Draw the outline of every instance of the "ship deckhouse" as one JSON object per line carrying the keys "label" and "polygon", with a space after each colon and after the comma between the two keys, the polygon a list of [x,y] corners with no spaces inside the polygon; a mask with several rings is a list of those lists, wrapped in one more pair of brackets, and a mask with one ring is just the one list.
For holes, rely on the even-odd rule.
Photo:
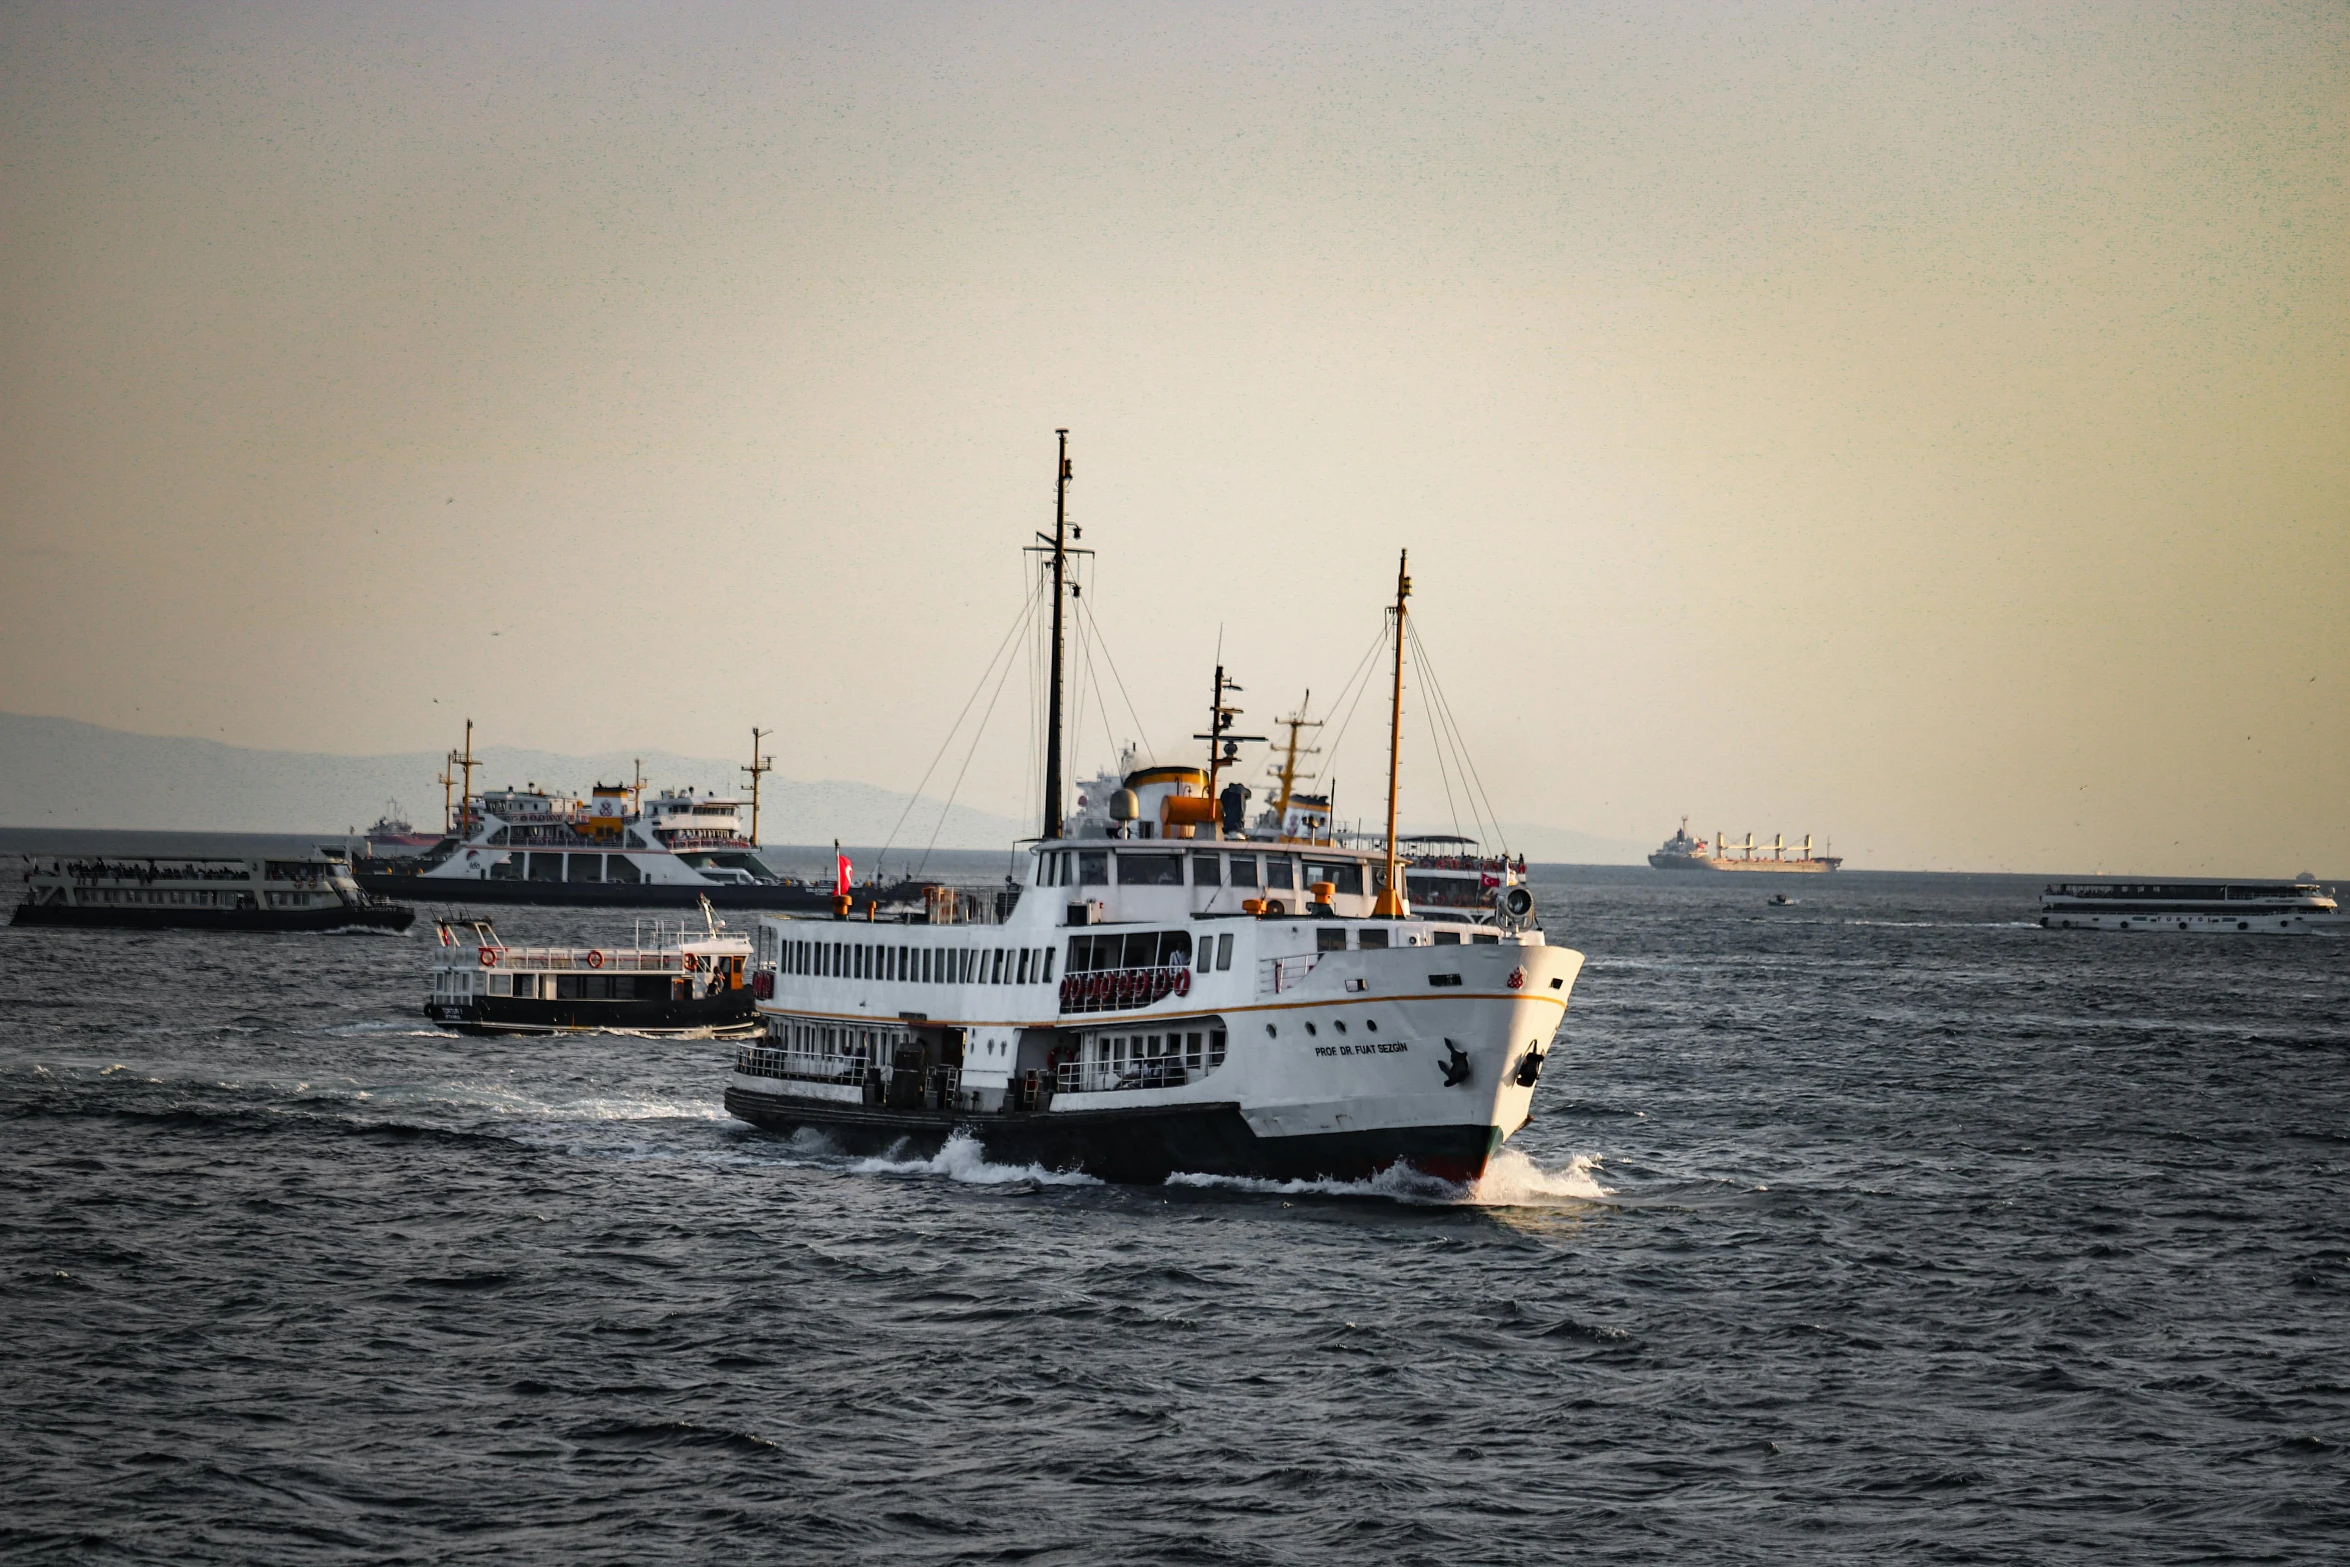
{"label": "ship deckhouse", "polygon": [[[424,856],[363,868],[359,878],[368,891],[411,900],[634,905],[690,905],[704,896],[726,906],[820,909],[828,905],[829,891],[780,874],[757,847],[758,778],[772,765],[754,756],[748,828],[741,798],[676,789],[649,792],[642,782],[596,783],[585,800],[528,785],[463,792],[456,801],[453,832]],[[469,723],[465,752],[452,754],[451,773],[469,778],[474,767]]]}
{"label": "ship deckhouse", "polygon": [[[1216,786],[1237,748],[1219,669],[1206,767],[1136,767],[1108,791],[1092,785],[1075,819],[1062,813],[1060,731],[1065,520],[1058,508],[1049,562],[1054,611],[1044,830],[1001,895],[977,898],[943,889],[894,919],[840,897],[832,920],[762,919],[753,985],[767,1033],[739,1051],[725,1096],[730,1113],[771,1130],[816,1134],[850,1150],[936,1147],[958,1132],[978,1139],[990,1158],[1150,1182],[1177,1172],[1282,1178],[1360,1178],[1399,1164],[1447,1181],[1473,1181],[1503,1139],[1523,1124],[1583,958],[1547,944],[1520,886],[1488,908],[1416,911],[1403,894],[1393,788],[1407,576],[1398,572],[1387,838],[1379,849],[1300,840],[1245,823],[1246,789]],[[1065,431],[1059,493],[1069,483]]]}

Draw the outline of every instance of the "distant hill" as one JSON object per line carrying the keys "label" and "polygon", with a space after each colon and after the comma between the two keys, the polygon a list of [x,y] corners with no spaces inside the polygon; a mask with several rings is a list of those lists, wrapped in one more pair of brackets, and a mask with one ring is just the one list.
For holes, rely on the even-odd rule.
{"label": "distant hill", "polygon": [[[395,798],[420,828],[439,824],[438,753],[356,756],[250,749],[200,739],[135,734],[66,719],[0,713],[0,825],[31,828],[334,834],[370,825]],[[897,849],[920,852],[939,820],[939,802],[922,799],[898,830],[909,796],[859,782],[792,780],[774,774],[762,787],[761,837],[769,844],[882,844],[897,830]],[[492,746],[479,753],[478,788],[534,783],[575,791],[630,776],[637,758],[623,753],[576,755]],[[1647,847],[1536,824],[1508,825],[1508,847],[1536,862],[1640,864]],[[998,850],[1033,831],[1033,824],[957,805],[948,812],[936,843],[943,849]],[[652,752],[641,757],[647,781],[665,786],[738,793],[742,777],[733,763]]]}
{"label": "distant hill", "polygon": [[[429,830],[441,822],[438,753],[351,756],[249,749],[198,739],[134,734],[65,719],[0,713],[0,824],[23,827],[336,834],[373,823],[393,798],[399,800],[410,820]],[[791,780],[774,774],[762,786],[761,837],[770,844],[883,843],[897,825],[909,796],[859,782]],[[477,788],[534,782],[575,791],[631,775],[635,757],[618,753],[580,756],[493,746],[480,753]],[[647,782],[733,794],[741,787],[741,774],[728,762],[653,752],[642,757]],[[937,840],[941,848],[999,850],[1033,826],[958,805],[949,811]],[[940,819],[937,801],[917,802],[898,839],[918,852]]]}

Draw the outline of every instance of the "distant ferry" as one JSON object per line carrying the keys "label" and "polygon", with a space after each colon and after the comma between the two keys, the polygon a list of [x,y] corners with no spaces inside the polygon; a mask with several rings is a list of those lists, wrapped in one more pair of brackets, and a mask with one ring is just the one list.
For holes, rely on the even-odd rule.
{"label": "distant ferry", "polygon": [[467,1034],[544,1034],[603,1031],[700,1037],[731,1037],[758,1032],[761,1027],[745,970],[752,951],[748,937],[727,932],[705,907],[705,930],[700,934],[656,928],[648,942],[641,927],[627,943],[607,947],[519,948],[503,943],[488,920],[445,920],[438,923],[443,955],[434,968],[424,1015],[443,1027]]}
{"label": "distant ferry", "polygon": [[1687,831],[1688,818],[1683,816],[1680,829],[1647,858],[1651,866],[1664,871],[1814,873],[1837,871],[1843,859],[1828,853],[1815,853],[1808,833],[1800,845],[1787,844],[1776,834],[1770,844],[1758,844],[1750,833],[1743,844],[1733,844],[1720,832],[1710,841],[1702,836],[1692,838]]}
{"label": "distant ferry", "polygon": [[2047,886],[2042,894],[2040,924],[2045,928],[2204,933],[2300,934],[2341,928],[2345,922],[2331,890],[2308,881],[2258,883],[2202,881],[2064,883]]}
{"label": "distant ferry", "polygon": [[[455,807],[456,830],[420,856],[362,862],[357,879],[370,892],[410,902],[691,907],[705,897],[718,906],[829,913],[837,890],[833,881],[810,882],[782,875],[764,860],[743,822],[741,799],[685,790],[648,793],[642,784],[598,784],[584,801],[531,786],[465,793]],[[876,889],[858,902],[920,900],[919,888]]]}
{"label": "distant ferry", "polygon": [[12,918],[16,925],[269,932],[362,929],[406,930],[414,912],[363,893],[341,853],[323,850],[311,856],[267,858],[181,857],[59,859],[35,864],[28,873],[26,897]]}

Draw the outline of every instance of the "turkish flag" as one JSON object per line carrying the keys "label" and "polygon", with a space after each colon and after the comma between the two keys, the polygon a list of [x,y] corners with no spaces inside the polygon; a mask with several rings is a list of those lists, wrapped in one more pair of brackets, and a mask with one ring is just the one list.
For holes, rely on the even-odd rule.
{"label": "turkish flag", "polygon": [[845,855],[836,855],[837,865],[836,896],[846,896],[850,893],[852,868],[850,859]]}

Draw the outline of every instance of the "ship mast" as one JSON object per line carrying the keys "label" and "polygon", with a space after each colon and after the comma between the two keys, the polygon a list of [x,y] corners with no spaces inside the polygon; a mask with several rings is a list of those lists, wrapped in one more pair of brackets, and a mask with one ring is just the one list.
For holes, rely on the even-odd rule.
{"label": "ship mast", "polygon": [[1226,703],[1226,694],[1240,692],[1243,687],[1227,678],[1224,665],[1216,665],[1211,703],[1210,732],[1192,737],[1208,742],[1207,791],[1210,800],[1217,799],[1217,783],[1222,767],[1236,763],[1239,743],[1263,741],[1267,737],[1231,734],[1231,727],[1242,710]]}
{"label": "ship mast", "polygon": [[1278,792],[1272,806],[1274,820],[1278,828],[1285,828],[1298,776],[1298,757],[1319,754],[1318,748],[1299,749],[1300,733],[1304,727],[1321,727],[1321,721],[1307,719],[1311,695],[1309,688],[1296,714],[1277,720],[1289,730],[1282,760],[1273,768],[1278,784]]}
{"label": "ship mast", "polygon": [[1397,845],[1401,699],[1406,628],[1406,603],[1410,589],[1408,573],[1408,551],[1399,552],[1398,586],[1394,612],[1394,653],[1390,737],[1390,753],[1385,842],[1385,883],[1374,902],[1373,918],[1401,918],[1409,914],[1401,889],[1401,876]]}
{"label": "ship mast", "polygon": [[444,812],[443,837],[449,836],[453,828],[451,793],[458,753],[453,749],[446,754],[443,772],[436,777],[436,781],[442,784],[444,792]]}
{"label": "ship mast", "polygon": [[1066,492],[1073,472],[1067,452],[1067,429],[1058,429],[1059,452],[1056,480],[1055,529],[1051,540],[1052,614],[1049,703],[1042,836],[1049,841],[1063,836],[1063,782],[1064,596],[1067,568]]}
{"label": "ship mast", "polygon": [[761,739],[772,732],[753,727],[753,761],[749,766],[739,769],[749,774],[751,790],[751,822],[750,841],[755,847],[760,843],[759,833],[760,783],[762,775],[775,769],[771,756],[761,758],[759,747]]}
{"label": "ship mast", "polygon": [[459,801],[461,835],[469,837],[473,829],[475,817],[473,802],[475,798],[471,775],[478,764],[472,756],[471,741],[474,723],[469,717],[465,722],[465,745],[459,764],[462,770],[462,792]]}

